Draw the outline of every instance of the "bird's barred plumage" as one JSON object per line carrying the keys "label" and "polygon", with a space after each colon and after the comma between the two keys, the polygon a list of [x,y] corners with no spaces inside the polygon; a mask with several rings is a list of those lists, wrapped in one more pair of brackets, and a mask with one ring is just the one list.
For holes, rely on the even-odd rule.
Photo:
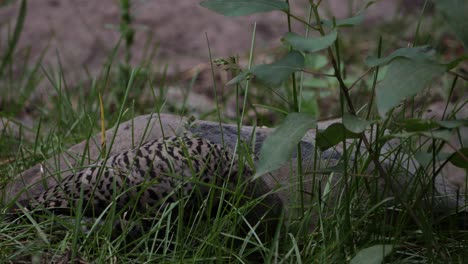
{"label": "bird's barred plumage", "polygon": [[[136,206],[137,211],[146,212],[156,212],[163,206],[176,200],[178,196],[189,196],[193,191],[203,197],[207,196],[211,186],[221,186],[227,181],[231,186],[237,183],[238,158],[220,145],[198,137],[174,137],[156,139],[146,143],[140,147],[111,156],[107,160],[103,160],[65,177],[34,199],[30,200],[28,207],[33,208],[41,207],[53,210],[59,210],[75,208],[81,199],[86,215],[98,215],[114,201],[117,211]],[[243,176],[252,173],[248,167],[243,166]]]}

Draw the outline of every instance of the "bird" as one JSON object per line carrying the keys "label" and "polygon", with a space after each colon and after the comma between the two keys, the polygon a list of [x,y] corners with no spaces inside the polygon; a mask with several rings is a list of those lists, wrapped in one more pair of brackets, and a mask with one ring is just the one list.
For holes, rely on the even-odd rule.
{"label": "bird", "polygon": [[122,226],[132,222],[133,229],[126,235],[131,239],[139,237],[150,229],[153,224],[167,216],[166,211],[170,210],[174,223],[180,216],[187,227],[200,216],[205,219],[230,212],[241,213],[238,229],[242,234],[249,232],[252,226],[256,226],[257,236],[266,239],[270,239],[279,225],[283,209],[282,201],[263,179],[252,179],[255,168],[229,148],[196,135],[186,135],[159,138],[147,142],[138,147],[112,155],[62,177],[36,196],[19,202],[23,210],[14,210],[16,215],[20,212],[29,211],[33,217],[41,219],[45,210],[46,220],[50,212],[62,218],[65,217],[73,223],[76,215],[80,216],[81,228],[85,233],[91,232],[89,227],[99,223],[105,214],[116,212],[117,219],[113,223],[113,237],[122,235]]}
{"label": "bird", "polygon": [[[239,166],[238,157],[221,145],[196,136],[173,136],[153,140],[134,148],[108,157],[64,177],[37,196],[23,203],[30,211],[38,208],[58,212],[74,210],[81,204],[85,216],[97,216],[104,212],[113,203],[117,211],[124,212],[134,208],[140,213],[161,212],[168,204],[176,202],[179,197],[206,198],[213,187],[219,189],[225,186],[232,190],[240,182],[238,173],[242,173],[242,178],[252,175],[252,171],[248,165]],[[188,201],[188,206],[196,203]],[[241,166],[242,172],[238,171]]]}

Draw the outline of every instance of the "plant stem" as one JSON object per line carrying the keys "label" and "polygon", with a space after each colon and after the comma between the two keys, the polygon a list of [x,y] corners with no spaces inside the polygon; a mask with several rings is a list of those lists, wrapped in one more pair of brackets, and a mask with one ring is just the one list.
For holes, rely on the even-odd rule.
{"label": "plant stem", "polygon": [[[301,214],[301,219],[305,212],[304,197],[304,181],[303,177],[302,158],[302,154],[301,145],[299,142],[297,145],[297,173],[299,181],[299,187],[298,185],[300,198]],[[295,112],[299,112],[299,107],[297,89],[296,81],[296,77],[295,73],[292,73],[292,77],[293,99],[294,104],[293,107],[293,111]],[[288,24],[288,31],[292,33],[291,18],[291,17],[289,13],[288,14],[287,18]],[[289,5],[289,0],[286,0],[287,4]],[[304,235],[304,241],[306,237]]]}
{"label": "plant stem", "polygon": [[[404,206],[415,223],[423,230],[424,226],[415,213],[409,204],[396,194],[400,193],[394,188],[392,181],[380,163],[378,153],[373,151],[371,146],[364,132],[360,133],[360,138],[364,144],[380,176],[385,182],[386,186],[388,186],[393,194],[395,195],[396,200]],[[356,112],[350,97],[348,88],[344,82],[334,55],[331,46],[327,50],[329,59],[331,60],[333,68],[334,68],[335,76],[338,80],[341,92],[342,92],[347,104],[349,113],[356,117]],[[320,34],[323,36],[326,35],[320,22],[321,20],[318,11],[318,6],[311,1],[312,8],[314,13]]]}

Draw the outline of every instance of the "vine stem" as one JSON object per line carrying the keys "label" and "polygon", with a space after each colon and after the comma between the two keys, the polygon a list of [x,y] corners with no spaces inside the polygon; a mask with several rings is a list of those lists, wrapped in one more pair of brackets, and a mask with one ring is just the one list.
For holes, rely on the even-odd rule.
{"label": "vine stem", "polygon": [[[298,185],[300,197],[301,217],[302,218],[305,212],[304,193],[304,187],[303,183],[304,183],[303,177],[302,156],[301,144],[299,142],[297,145],[297,156],[298,160],[297,165],[297,169],[299,181],[299,187]],[[292,79],[293,93],[293,98],[294,102],[293,109],[295,112],[299,112],[299,106],[297,90],[296,78],[294,73],[293,72],[291,79]],[[288,32],[292,32],[291,20],[291,16],[288,12],[287,20],[288,24]],[[286,0],[286,1],[289,7],[289,0]],[[304,238],[305,240],[305,235]]]}
{"label": "vine stem", "polygon": [[[380,176],[385,182],[395,196],[395,199],[399,202],[404,206],[415,223],[416,223],[422,230],[424,226],[418,218],[409,204],[396,194],[398,193],[394,186],[391,184],[391,180],[389,176],[385,171],[379,161],[379,157],[377,152],[374,152],[369,141],[366,136],[364,131],[359,134],[360,138],[364,144]],[[356,112],[350,97],[349,90],[343,80],[339,67],[337,63],[331,47],[328,47],[327,50],[328,56],[331,61],[332,65],[334,69],[334,74],[338,81],[339,85],[347,104],[348,110],[351,115],[356,116]],[[325,35],[324,30],[320,22],[321,21],[320,16],[318,12],[318,4],[315,4],[313,0],[311,0],[310,3],[312,7],[318,28],[319,33],[323,36]]]}

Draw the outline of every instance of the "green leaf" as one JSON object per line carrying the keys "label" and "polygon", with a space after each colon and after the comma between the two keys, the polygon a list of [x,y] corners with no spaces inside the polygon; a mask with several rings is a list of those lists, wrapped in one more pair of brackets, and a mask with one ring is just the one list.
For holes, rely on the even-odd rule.
{"label": "green leaf", "polygon": [[440,13],[443,17],[449,26],[451,27],[455,34],[462,42],[465,48],[468,48],[468,22],[467,18],[468,10],[468,1],[464,0],[436,0],[435,3],[436,8]]}
{"label": "green leaf", "polygon": [[250,71],[246,71],[237,76],[226,84],[229,85],[237,83],[245,79],[250,76],[255,76],[259,81],[268,85],[274,86],[278,86],[285,80],[290,77],[293,72],[298,71],[302,69],[304,65],[304,57],[300,52],[292,51],[286,55],[286,56],[271,64],[265,64],[254,66]]}
{"label": "green leaf", "polygon": [[419,132],[419,134],[429,138],[437,139],[442,140],[448,142],[450,141],[450,138],[453,132],[447,129],[438,129],[440,130],[433,131],[429,131]]}
{"label": "green leaf", "polygon": [[290,45],[293,49],[305,52],[310,53],[316,52],[324,49],[332,45],[335,41],[337,37],[337,31],[333,30],[327,35],[320,37],[307,37],[309,38],[304,37],[292,32],[288,32],[282,39],[282,40]]}
{"label": "green leaf", "polygon": [[468,148],[461,148],[452,155],[449,159],[450,162],[454,165],[458,167],[467,169],[468,167]]}
{"label": "green leaf", "polygon": [[275,62],[271,64],[267,64],[255,66],[251,71],[254,76],[259,80],[264,83],[269,85],[276,86],[280,85],[283,81],[290,77],[292,73],[298,71],[302,69],[304,65],[304,58],[302,54],[296,51],[292,51],[286,55],[286,56]]}
{"label": "green leaf", "polygon": [[382,245],[376,245],[360,250],[356,255],[356,256],[351,259],[350,264],[378,264],[382,263],[385,257],[386,256],[391,253],[393,249],[393,245],[384,244],[380,244]]}
{"label": "green leaf", "polygon": [[251,72],[249,71],[244,71],[232,79],[228,82],[227,81],[226,85],[231,85],[239,83],[246,79],[251,79],[253,76]]}
{"label": "green leaf", "polygon": [[440,126],[446,128],[451,129],[460,127],[468,125],[468,120],[444,120],[442,121],[433,121],[436,123]]}
{"label": "green leaf", "polygon": [[317,94],[316,92],[308,90],[304,90],[302,91],[301,100],[301,112],[304,112],[309,114],[312,116],[316,117],[319,115],[320,111],[318,103]]}
{"label": "green leaf", "polygon": [[222,14],[226,16],[243,16],[252,14],[257,13],[273,11],[282,11],[286,12],[290,9],[286,2],[277,0],[208,0],[200,3],[200,5],[215,12]]}
{"label": "green leaf", "polygon": [[303,113],[290,113],[280,125],[265,139],[260,152],[260,156],[256,172],[253,179],[255,179],[267,173],[275,170],[279,168],[289,160],[292,156],[293,151],[308,130],[315,127],[316,122],[310,115]]}
{"label": "green leaf", "polygon": [[376,91],[376,103],[379,114],[383,117],[390,110],[399,104],[405,98],[415,95],[423,89],[435,78],[441,75],[446,71],[446,67],[440,64],[424,61],[415,61],[404,58],[397,58],[390,64],[385,77],[377,86]]}
{"label": "green leaf", "polygon": [[451,135],[451,131],[446,129],[440,129],[442,130],[430,131],[426,131],[406,132],[391,134],[385,136],[382,138],[409,138],[415,136],[422,136],[430,138],[442,140],[448,142],[450,139]]}
{"label": "green leaf", "polygon": [[[416,152],[414,155],[414,156],[416,160],[422,167],[426,167],[427,166],[432,162],[434,157],[433,153],[431,153],[420,151],[422,152]],[[436,153],[435,157],[437,162],[445,161],[448,158],[452,155],[452,153],[448,153],[438,152],[440,153]]]}
{"label": "green leaf", "polygon": [[319,169],[318,168],[317,173],[324,174],[338,173],[342,173],[345,171],[345,167],[344,162],[342,162],[340,161],[339,163],[333,166],[326,167],[326,168]]}
{"label": "green leaf", "polygon": [[360,133],[366,130],[372,123],[372,121],[368,121],[357,117],[346,112],[343,116],[343,124],[347,130],[348,130],[354,133]]}
{"label": "green leaf", "polygon": [[431,121],[432,120],[414,119],[407,119],[403,121],[403,127],[406,131],[410,132],[423,131],[427,131],[439,127],[436,123]]}
{"label": "green leaf", "polygon": [[359,138],[359,134],[354,133],[346,129],[342,123],[334,123],[326,128],[324,131],[318,131],[316,137],[316,143],[319,148],[323,151],[336,145],[343,141],[344,139],[351,138]]}
{"label": "green leaf", "polygon": [[305,61],[304,66],[306,68],[315,70],[319,70],[323,68],[329,64],[329,62],[328,57],[318,53],[313,53],[315,54],[307,54],[303,57],[305,57]]}
{"label": "green leaf", "polygon": [[[336,20],[335,23],[337,27],[349,27],[359,25],[361,24],[364,18],[364,16],[362,15],[358,15],[348,18]],[[331,20],[323,20],[322,23],[325,26],[329,27],[333,27],[333,21]]]}
{"label": "green leaf", "polygon": [[372,56],[366,57],[365,63],[370,67],[374,67],[389,63],[393,60],[399,58],[406,58],[414,60],[425,61],[429,60],[433,58],[435,53],[433,49],[430,46],[427,45],[423,46],[407,48],[402,48],[395,51],[388,56],[383,58],[379,58]]}
{"label": "green leaf", "polygon": [[[311,79],[307,79],[303,81],[304,88],[305,87],[307,87],[313,89],[322,88],[326,88],[324,89],[331,87],[330,82],[325,79],[320,79],[315,78]],[[321,93],[324,91],[318,91]]]}
{"label": "green leaf", "polygon": [[405,119],[402,124],[404,129],[409,132],[426,131],[432,130],[438,128],[443,128],[452,129],[467,125],[468,121],[466,120],[449,120],[439,121],[435,120],[417,119]]}
{"label": "green leaf", "polygon": [[432,161],[433,160],[433,156],[432,153],[422,152],[416,152],[414,155],[414,157],[419,164],[420,166],[425,167],[429,165]]}
{"label": "green leaf", "polygon": [[5,68],[12,58],[13,54],[21,35],[27,12],[27,2],[26,0],[22,0],[20,5],[18,18],[17,19],[12,38],[10,40],[6,49],[6,52],[3,57],[0,64],[0,76],[2,75]]}

